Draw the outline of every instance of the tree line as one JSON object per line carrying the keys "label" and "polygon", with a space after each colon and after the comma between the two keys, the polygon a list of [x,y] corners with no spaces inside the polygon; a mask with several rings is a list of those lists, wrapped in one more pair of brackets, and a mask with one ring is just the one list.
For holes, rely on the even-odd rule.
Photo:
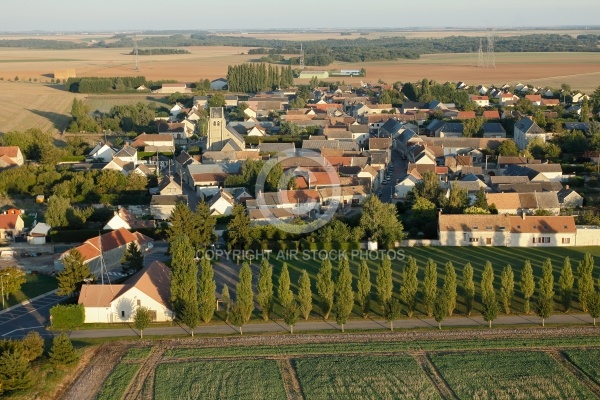
{"label": "tree line", "polygon": [[236,92],[256,93],[265,90],[269,90],[281,87],[283,88],[293,86],[293,74],[291,66],[279,68],[275,66],[267,65],[263,63],[259,64],[252,64],[246,63],[241,65],[228,66],[227,76],[229,91]]}
{"label": "tree line", "polygon": [[[181,54],[191,54],[191,52],[185,49],[162,48],[154,48],[152,49],[138,49],[138,55],[160,55]],[[135,55],[134,51],[130,51],[129,55]]]}

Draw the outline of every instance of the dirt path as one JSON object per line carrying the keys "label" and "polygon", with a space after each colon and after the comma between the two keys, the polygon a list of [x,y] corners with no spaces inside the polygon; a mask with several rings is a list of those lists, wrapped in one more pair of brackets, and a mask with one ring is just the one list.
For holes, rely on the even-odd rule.
{"label": "dirt path", "polygon": [[410,352],[410,353],[427,376],[430,380],[436,390],[443,399],[458,399],[458,398],[440,374],[429,358],[426,352],[422,351],[418,351],[416,352]]}
{"label": "dirt path", "polygon": [[143,389],[147,380],[151,379],[150,385],[151,385],[149,392],[153,393],[154,372],[164,353],[164,348],[158,346],[154,346],[150,354],[143,363],[142,366],[130,384],[123,397],[126,399],[141,399]]}
{"label": "dirt path", "polygon": [[302,393],[301,385],[297,377],[295,369],[292,364],[291,359],[287,358],[283,358],[277,360],[279,366],[281,370],[282,376],[282,380],[284,384],[288,400],[304,400],[304,397]]}

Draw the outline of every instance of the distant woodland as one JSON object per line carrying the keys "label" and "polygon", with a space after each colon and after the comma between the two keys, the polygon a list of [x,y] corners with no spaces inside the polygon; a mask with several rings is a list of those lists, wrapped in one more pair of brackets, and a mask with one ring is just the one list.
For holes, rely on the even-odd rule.
{"label": "distant woodland", "polygon": [[[477,52],[482,37],[453,36],[440,38],[418,38],[392,37],[369,39],[362,37],[353,38],[344,36],[343,38],[302,42],[306,65],[323,66],[331,64],[335,61],[355,62],[402,59],[417,59],[423,54],[446,53],[464,53]],[[151,48],[161,47],[163,49],[140,49],[139,54],[172,54],[181,50],[171,48],[191,46],[212,46],[257,47],[248,54],[299,54],[301,42],[269,39],[260,39],[249,37],[218,36],[203,32],[198,32],[190,35],[176,34],[168,36],[150,36],[138,40],[138,47]],[[495,38],[494,48],[498,52],[599,52],[600,36],[588,34],[575,37],[558,34],[530,34],[518,36]],[[89,47],[124,48],[133,47],[133,37],[124,35],[115,35],[109,43],[103,40],[90,44],[65,41],[33,39],[12,39],[0,40],[0,47],[18,47],[52,49],[73,49]],[[299,57],[291,57],[287,60],[277,59],[293,65],[299,62]]]}

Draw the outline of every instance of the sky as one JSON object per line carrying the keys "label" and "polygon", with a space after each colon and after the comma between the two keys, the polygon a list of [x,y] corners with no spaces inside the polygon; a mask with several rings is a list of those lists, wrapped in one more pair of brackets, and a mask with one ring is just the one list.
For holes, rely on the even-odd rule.
{"label": "sky", "polygon": [[458,27],[490,28],[519,27],[540,27],[600,25],[600,2],[596,0],[525,0],[476,1],[472,0],[433,0],[417,1],[395,0],[302,0],[298,1],[280,0],[200,0],[189,2],[173,2],[158,0],[0,0],[0,31],[67,31],[90,32],[97,31],[199,29],[226,30],[355,28]]}

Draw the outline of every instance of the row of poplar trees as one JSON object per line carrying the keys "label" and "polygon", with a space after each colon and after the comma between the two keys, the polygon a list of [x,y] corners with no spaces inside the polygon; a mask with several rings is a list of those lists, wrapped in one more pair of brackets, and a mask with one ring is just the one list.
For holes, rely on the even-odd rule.
{"label": "row of poplar trees", "polygon": [[229,91],[234,92],[255,93],[266,90],[271,90],[279,87],[284,88],[293,86],[293,72],[290,66],[278,68],[277,66],[267,65],[263,63],[257,64],[250,63],[240,64],[241,65],[228,66],[227,78]]}
{"label": "row of poplar trees", "polygon": [[[453,263],[446,262],[442,287],[438,285],[437,265],[431,258],[426,262],[423,281],[419,281],[419,267],[414,257],[408,257],[401,274],[401,283],[396,297],[392,275],[392,262],[385,256],[378,265],[374,291],[367,261],[362,260],[358,268],[356,283],[354,283],[348,259],[342,256],[339,261],[335,273],[330,259],[323,260],[316,278],[316,289],[319,308],[325,320],[333,313],[342,331],[356,304],[363,317],[368,318],[374,298],[381,314],[393,329],[393,321],[400,317],[403,304],[407,316],[412,317],[419,303],[427,316],[435,318],[441,329],[441,322],[456,311],[458,294],[462,293],[466,314],[471,316],[476,296],[473,267],[469,262],[463,267],[461,288]],[[252,285],[252,272],[248,263],[242,265],[236,287],[236,302],[231,301],[228,288],[225,284],[221,295],[225,307],[227,320],[242,330],[242,326],[249,321],[255,309],[255,299],[265,321],[270,318],[276,299],[281,307],[283,320],[292,330],[298,318],[308,319],[313,309],[313,296],[309,274],[304,269],[299,277],[297,294],[293,293],[287,263],[283,264],[275,294],[273,278],[273,268],[267,259],[262,259],[259,270],[256,297]],[[543,322],[555,311],[554,273],[549,257],[542,266],[542,274],[536,281],[530,261],[526,259],[518,283],[510,265],[505,266],[500,275],[500,287],[497,293],[494,270],[489,260],[485,264],[480,283],[480,298],[482,317],[491,325],[501,311],[510,315],[515,295],[515,284],[519,284],[523,299],[523,313],[531,313],[530,301],[535,298],[534,310]],[[200,320],[208,323],[214,315],[216,304],[216,286],[211,262],[203,258],[199,269],[187,238],[180,235],[171,245],[173,257],[171,297],[178,318],[193,330]],[[560,303],[564,312],[571,309],[576,292],[581,308],[595,319],[600,317],[600,280],[596,291],[593,278],[594,260],[590,254],[586,254],[577,267],[577,288],[569,257],[565,258],[558,282]]]}

